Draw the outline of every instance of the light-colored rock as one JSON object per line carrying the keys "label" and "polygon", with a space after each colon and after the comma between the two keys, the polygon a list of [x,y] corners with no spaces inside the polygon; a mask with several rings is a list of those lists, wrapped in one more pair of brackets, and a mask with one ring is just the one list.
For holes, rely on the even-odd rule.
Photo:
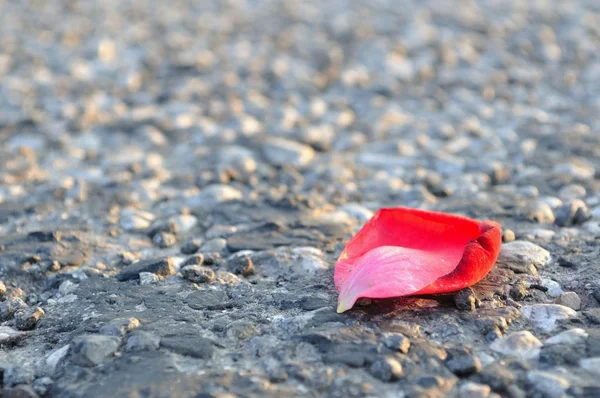
{"label": "light-colored rock", "polygon": [[196,195],[187,199],[186,204],[193,208],[209,208],[225,202],[239,200],[243,199],[243,194],[239,190],[227,185],[217,184],[207,186]]}
{"label": "light-colored rock", "polygon": [[499,256],[498,262],[503,263],[510,262],[524,264],[532,264],[538,267],[546,266],[550,259],[550,253],[543,248],[531,242],[518,240],[518,241],[509,242],[502,245]]}
{"label": "light-colored rock", "polygon": [[173,221],[177,228],[177,233],[186,233],[193,229],[198,223],[198,218],[193,215],[186,214],[182,215],[179,215],[171,218],[170,220]]}
{"label": "light-colored rock", "polygon": [[593,357],[591,358],[580,359],[579,366],[583,369],[600,377],[600,357]]}
{"label": "light-colored rock", "polygon": [[66,296],[74,292],[78,289],[78,284],[76,284],[69,280],[66,280],[60,284],[58,291],[62,296]]}
{"label": "light-colored rock", "polygon": [[71,355],[71,361],[77,365],[90,367],[95,366],[101,363],[107,358],[113,355],[117,350],[121,342],[120,338],[115,336],[93,335],[82,335],[74,338],[70,345]]}
{"label": "light-colored rock", "polygon": [[534,370],[527,373],[527,380],[536,391],[540,393],[543,397],[552,398],[561,398],[566,396],[566,391],[570,386],[569,381],[563,377],[549,372]]}
{"label": "light-colored rock", "polygon": [[566,344],[573,345],[585,342],[589,334],[583,329],[579,328],[574,328],[560,333],[554,336],[547,339],[544,343],[545,345],[562,344]]}
{"label": "light-colored rock", "polygon": [[296,168],[304,168],[312,161],[315,156],[315,152],[313,148],[307,145],[294,141],[281,138],[271,138],[264,144],[263,151],[265,157],[269,163],[275,166],[280,166],[289,165]]}
{"label": "light-colored rock", "polygon": [[220,238],[216,238],[206,241],[201,247],[201,251],[206,252],[220,252],[224,251],[227,246],[227,243],[226,239]]}
{"label": "light-colored rock", "polygon": [[548,196],[547,197],[543,197],[539,199],[540,202],[545,203],[553,210],[558,208],[559,207],[563,204],[562,200],[556,197]]}
{"label": "light-colored rock", "polygon": [[586,161],[581,160],[576,163],[574,162],[557,164],[553,169],[553,174],[564,175],[568,176],[576,180],[586,180],[590,179],[594,177],[595,171],[594,167]]}
{"label": "light-colored rock", "polygon": [[120,218],[119,225],[124,229],[128,231],[136,231],[143,230],[147,228],[151,225],[155,218],[153,214],[142,210],[134,209],[123,209],[120,213]]}
{"label": "light-colored rock", "polygon": [[220,238],[227,237],[236,233],[238,229],[236,226],[226,225],[215,225],[207,230],[205,235],[207,239]]}
{"label": "light-colored rock", "polygon": [[538,202],[533,209],[529,212],[528,218],[535,221],[539,223],[544,223],[551,224],[555,221],[555,217],[553,212],[551,208],[548,204],[542,202]]}
{"label": "light-colored rock", "polygon": [[148,285],[158,283],[160,280],[159,276],[153,273],[147,272],[141,272],[140,274],[139,272],[139,277],[140,285]]}
{"label": "light-colored rock", "polygon": [[529,331],[517,331],[519,332],[514,332],[500,339],[496,340],[490,345],[490,349],[498,353],[523,359],[532,359],[537,357],[543,344]]}
{"label": "light-colored rock", "polygon": [[488,397],[491,392],[491,388],[488,385],[471,382],[467,382],[459,387],[458,394],[461,398],[477,398]]}
{"label": "light-colored rock", "polygon": [[49,354],[45,359],[44,363],[45,365],[45,371],[47,376],[53,376],[56,371],[57,367],[64,358],[65,358],[69,351],[70,347],[69,345],[65,345]]}
{"label": "light-colored rock", "polygon": [[564,293],[564,291],[558,282],[555,281],[547,278],[541,278],[541,285],[547,289],[546,293],[549,297],[556,298],[560,296]]}
{"label": "light-colored rock", "polygon": [[321,270],[329,268],[329,264],[320,258],[316,256],[308,254],[310,255],[299,255],[297,258],[298,264],[300,269],[308,274],[312,274]]}
{"label": "light-colored rock", "polygon": [[323,253],[321,249],[314,247],[306,246],[302,246],[304,247],[297,247],[292,249],[293,253],[298,255],[307,254],[313,255],[318,257],[323,256]]}
{"label": "light-colored rock", "polygon": [[581,298],[574,292],[565,292],[560,295],[555,302],[557,304],[563,305],[572,309],[577,310],[581,309]]}
{"label": "light-colored rock", "polygon": [[548,332],[554,330],[558,321],[565,320],[577,317],[577,313],[573,309],[557,304],[534,304],[532,305],[526,305],[521,308],[521,314],[533,325]]}

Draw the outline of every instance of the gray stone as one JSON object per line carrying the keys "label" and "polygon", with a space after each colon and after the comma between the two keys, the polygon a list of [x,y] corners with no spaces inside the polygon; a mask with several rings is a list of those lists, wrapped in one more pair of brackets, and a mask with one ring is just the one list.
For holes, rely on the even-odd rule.
{"label": "gray stone", "polygon": [[583,201],[579,200],[574,200],[565,204],[559,208],[556,212],[556,224],[563,227],[578,225],[583,223],[588,220],[593,216]]}
{"label": "gray stone", "polygon": [[192,309],[199,310],[219,310],[224,309],[230,306],[229,299],[226,293],[222,290],[208,289],[202,289],[204,290],[199,290],[192,293],[187,296],[185,301]]}
{"label": "gray stone", "polygon": [[214,343],[209,339],[192,334],[179,334],[177,335],[169,335],[162,338],[160,342],[160,346],[179,354],[195,358],[206,359],[210,359],[214,354]]}
{"label": "gray stone", "polygon": [[600,308],[591,308],[584,311],[583,312],[583,313],[587,319],[589,319],[592,323],[600,325]]}
{"label": "gray stone", "polygon": [[123,209],[120,213],[120,227],[128,231],[141,231],[147,229],[151,225],[155,218],[153,214],[142,210],[134,209]]}
{"label": "gray stone", "polygon": [[174,223],[176,227],[177,233],[182,234],[186,234],[192,230],[198,223],[198,219],[196,216],[189,214],[183,214],[170,218],[170,221]]}
{"label": "gray stone", "polygon": [[99,330],[100,334],[121,337],[125,336],[127,332],[140,326],[140,321],[136,318],[131,317],[129,318],[117,318],[110,321],[103,326]]}
{"label": "gray stone", "polygon": [[159,232],[155,234],[153,238],[153,242],[157,247],[162,248],[166,248],[174,246],[177,242],[177,238],[175,234],[167,232]]}
{"label": "gray stone", "polygon": [[1,279],[0,281],[0,299],[2,299],[6,293],[7,290],[5,285],[3,281]]}
{"label": "gray stone", "polygon": [[189,265],[182,268],[181,272],[184,278],[192,282],[199,283],[207,283],[213,281],[215,276],[214,271],[209,268],[199,265]]}
{"label": "gray stone", "polygon": [[201,247],[202,251],[207,252],[212,252],[221,253],[225,251],[227,247],[227,240],[223,238],[215,238],[205,242]]}
{"label": "gray stone", "polygon": [[241,191],[227,185],[215,184],[217,185],[210,185],[201,190],[201,192],[195,196],[191,197],[187,200],[187,205],[193,208],[210,208],[225,202],[234,201],[243,199],[243,195]]}
{"label": "gray stone", "polygon": [[515,357],[523,359],[530,359],[538,357],[543,344],[529,331],[518,331],[505,336],[495,341],[490,345],[490,349],[501,354]]}
{"label": "gray stone", "polygon": [[564,292],[564,291],[558,282],[555,281],[547,278],[541,278],[540,281],[541,286],[545,287],[546,289],[546,293],[549,297],[556,298],[561,296]]}
{"label": "gray stone", "polygon": [[133,264],[121,270],[121,271],[117,276],[118,281],[124,281],[134,279],[139,279],[139,274],[142,272],[149,272],[161,276],[166,276],[171,275],[175,272],[172,259],[169,257],[164,258],[144,260]]}
{"label": "gray stone", "polygon": [[521,314],[533,325],[547,332],[549,332],[555,329],[559,321],[571,319],[577,317],[577,313],[573,309],[557,304],[533,304],[524,306],[521,309]]}
{"label": "gray stone", "polygon": [[43,309],[39,307],[35,307],[17,311],[14,316],[15,320],[15,324],[18,330],[30,330],[34,329],[38,322],[44,317],[45,313]]}
{"label": "gray stone", "polygon": [[186,254],[188,255],[196,253],[199,249],[202,243],[202,240],[198,239],[191,239],[184,242],[181,247],[181,252],[182,254]]}
{"label": "gray stone", "polygon": [[201,265],[205,262],[204,255],[200,253],[189,257],[183,262],[180,265],[182,268],[188,266],[193,265],[193,266],[197,265]]}
{"label": "gray stone", "polygon": [[53,376],[56,372],[57,368],[62,361],[68,354],[70,348],[69,344],[55,350],[46,356],[44,362],[44,366],[45,374],[49,376]]}
{"label": "gray stone", "polygon": [[73,363],[81,366],[90,367],[95,366],[101,363],[116,352],[121,344],[121,340],[120,337],[99,335],[82,335],[74,338],[70,345],[71,359]]}
{"label": "gray stone", "polygon": [[59,295],[66,296],[70,294],[75,292],[78,288],[78,284],[70,280],[66,280],[60,284],[58,291]]}
{"label": "gray stone", "polygon": [[410,340],[403,335],[399,333],[384,333],[381,340],[384,346],[392,350],[406,354],[409,350],[411,345]]}
{"label": "gray stone", "polygon": [[480,360],[476,357],[471,355],[460,355],[450,359],[445,362],[446,367],[453,373],[460,377],[467,376],[476,373],[480,371],[482,367]]}
{"label": "gray stone", "polygon": [[329,268],[329,264],[318,256],[306,254],[296,256],[297,261],[294,270],[298,273],[309,274],[314,274],[320,271],[325,270]]}
{"label": "gray stone", "polygon": [[566,391],[570,386],[570,384],[566,378],[544,371],[535,370],[527,373],[527,382],[531,385],[532,389],[546,397],[551,398],[561,398],[566,396]]}
{"label": "gray stone", "polygon": [[563,305],[572,309],[577,310],[581,309],[581,300],[577,293],[573,292],[565,292],[560,295],[555,302],[556,304]]}
{"label": "gray stone", "polygon": [[396,359],[392,357],[384,357],[376,360],[370,365],[369,371],[374,377],[385,382],[393,381],[398,379],[403,376],[403,369],[401,363]]}
{"label": "gray stone", "polygon": [[499,263],[507,263],[532,264],[538,268],[546,265],[550,259],[550,253],[546,250],[539,246],[527,241],[513,241],[502,245],[498,260]]}
{"label": "gray stone", "polygon": [[228,265],[231,272],[245,276],[249,276],[254,274],[255,272],[252,260],[248,255],[237,255],[230,259]]}
{"label": "gray stone", "polygon": [[142,331],[132,331],[128,336],[126,341],[125,350],[129,352],[149,351],[153,351],[158,349],[160,344],[160,337],[148,332]]}
{"label": "gray stone", "polygon": [[315,151],[310,146],[293,141],[281,138],[271,138],[263,144],[263,153],[267,161],[274,166],[282,166],[289,165],[296,168],[302,168],[307,166],[312,161],[315,156]]}

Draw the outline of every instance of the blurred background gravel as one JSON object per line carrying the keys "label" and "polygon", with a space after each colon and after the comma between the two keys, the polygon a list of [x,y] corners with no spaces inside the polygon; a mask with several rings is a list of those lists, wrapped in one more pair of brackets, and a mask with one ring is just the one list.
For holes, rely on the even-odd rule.
{"label": "blurred background gravel", "polygon": [[[600,229],[600,5],[595,1],[342,1],[0,1],[0,376],[5,396],[340,396],[398,396],[525,397],[597,396],[600,347],[598,264]],[[370,305],[336,316],[331,268],[348,238],[380,207],[400,205],[433,209],[502,221],[506,243],[498,267],[480,287],[449,298]]]}

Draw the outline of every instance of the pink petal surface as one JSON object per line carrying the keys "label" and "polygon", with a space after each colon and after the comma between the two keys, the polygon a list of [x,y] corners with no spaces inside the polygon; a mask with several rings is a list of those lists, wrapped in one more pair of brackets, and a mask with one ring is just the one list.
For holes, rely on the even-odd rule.
{"label": "pink petal surface", "polygon": [[464,217],[436,212],[405,208],[379,210],[349,242],[337,262],[334,275],[334,282],[339,293],[338,313],[352,308],[358,298],[387,298],[421,294],[447,293],[467,287],[481,280],[491,269],[497,258],[501,243],[500,225],[492,221],[481,222]]}

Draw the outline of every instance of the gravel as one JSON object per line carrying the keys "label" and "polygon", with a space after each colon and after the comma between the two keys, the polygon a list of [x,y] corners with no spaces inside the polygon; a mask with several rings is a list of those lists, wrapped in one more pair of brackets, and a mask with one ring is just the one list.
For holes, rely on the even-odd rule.
{"label": "gravel", "polygon": [[[65,397],[110,396],[338,396],[456,396],[499,397],[586,396],[600,388],[593,369],[600,354],[598,261],[600,234],[600,112],[599,10],[594,1],[560,2],[478,1],[474,2],[404,1],[308,1],[141,2],[82,2],[9,2],[0,4],[0,341],[0,372],[17,384],[2,383],[0,395]],[[347,314],[335,313],[334,264],[348,241],[379,207],[409,206],[499,221],[503,228],[503,246],[496,266],[483,281],[459,293],[392,300],[364,300]]]}
{"label": "gravel", "polygon": [[114,336],[92,335],[82,335],[73,339],[70,346],[71,361],[78,366],[90,367],[98,365],[117,351],[121,342],[120,338]]}

